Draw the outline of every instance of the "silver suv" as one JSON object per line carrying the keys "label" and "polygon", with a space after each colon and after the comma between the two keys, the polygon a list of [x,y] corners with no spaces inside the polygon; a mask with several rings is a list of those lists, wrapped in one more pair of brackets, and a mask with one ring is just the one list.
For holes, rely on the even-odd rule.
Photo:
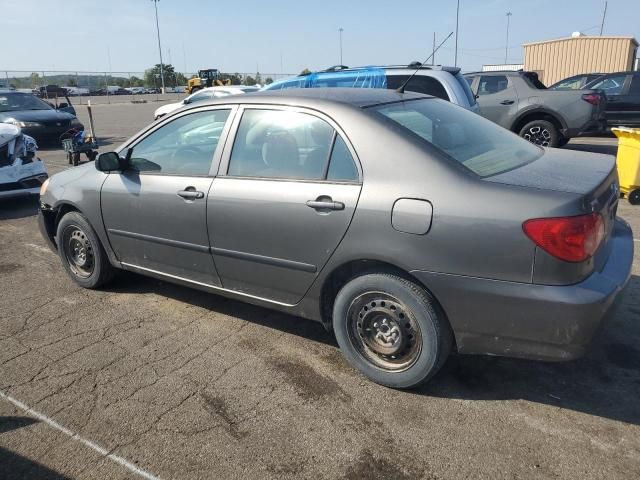
{"label": "silver suv", "polygon": [[275,82],[263,88],[263,90],[277,90],[291,88],[324,88],[328,87],[377,88],[397,89],[418,70],[407,86],[405,90],[429,95],[449,101],[471,111],[478,113],[479,109],[475,97],[460,71],[458,67],[436,66],[428,66],[415,62],[408,65],[398,66],[378,66],[351,68],[343,66],[335,66],[323,71],[305,74]]}

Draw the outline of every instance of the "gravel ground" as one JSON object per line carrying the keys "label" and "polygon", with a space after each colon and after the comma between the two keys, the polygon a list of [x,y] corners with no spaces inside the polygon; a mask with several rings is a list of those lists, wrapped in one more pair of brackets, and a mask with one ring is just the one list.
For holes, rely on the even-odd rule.
{"label": "gravel ground", "polygon": [[[334,340],[319,324],[132,274],[124,274],[109,288],[99,291],[81,290],[66,277],[57,257],[46,248],[35,223],[36,201],[22,199],[0,202],[0,478],[239,478],[414,479],[475,478],[498,479],[637,479],[640,469],[640,265],[635,260],[632,278],[616,312],[585,359],[563,364],[549,364],[491,357],[453,356],[430,384],[415,392],[399,392],[375,385],[350,368],[342,358]],[[93,113],[104,152],[150,122],[159,103],[97,105]],[[615,153],[615,142],[610,137],[572,141],[567,148]],[[52,149],[40,151],[51,173],[67,168],[64,152]],[[619,213],[640,232],[640,210],[621,200]],[[86,107],[78,107],[80,118],[86,120]]]}

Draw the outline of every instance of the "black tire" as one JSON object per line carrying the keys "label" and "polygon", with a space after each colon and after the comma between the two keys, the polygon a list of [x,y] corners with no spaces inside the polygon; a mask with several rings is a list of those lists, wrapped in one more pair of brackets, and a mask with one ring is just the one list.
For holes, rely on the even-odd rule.
{"label": "black tire", "polygon": [[106,253],[97,235],[85,217],[77,212],[69,212],[63,216],[58,225],[56,237],[59,256],[63,266],[72,279],[83,288],[92,289],[98,288],[108,283],[114,276],[116,271],[109,261]]}
{"label": "black tire", "polygon": [[636,205],[640,204],[640,189],[636,189],[629,192],[628,197],[628,202],[632,205]]}
{"label": "black tire", "polygon": [[333,325],[336,338],[343,354],[350,364],[376,383],[390,387],[404,389],[413,388],[428,381],[442,366],[450,353],[452,342],[452,333],[444,315],[428,292],[409,280],[390,274],[366,274],[349,281],[337,294],[333,310]]}
{"label": "black tire", "polygon": [[548,121],[544,120],[535,120],[528,123],[521,128],[519,135],[523,138],[539,146],[552,147],[558,147],[561,135],[555,125]]}
{"label": "black tire", "polygon": [[72,155],[73,162],[73,166],[77,166],[79,164],[80,160],[80,153],[78,152],[74,152]]}

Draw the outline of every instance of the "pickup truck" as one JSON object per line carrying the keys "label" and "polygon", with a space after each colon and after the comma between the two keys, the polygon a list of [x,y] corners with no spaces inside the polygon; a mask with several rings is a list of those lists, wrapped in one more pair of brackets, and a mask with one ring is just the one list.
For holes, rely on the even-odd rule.
{"label": "pickup truck", "polygon": [[572,138],[581,134],[603,132],[606,128],[605,110],[606,106],[606,98],[599,90],[571,90],[565,91],[549,90],[539,80],[536,72],[510,71],[467,73],[465,77],[477,99],[480,115],[518,134],[531,142],[542,146],[557,147],[563,146]]}

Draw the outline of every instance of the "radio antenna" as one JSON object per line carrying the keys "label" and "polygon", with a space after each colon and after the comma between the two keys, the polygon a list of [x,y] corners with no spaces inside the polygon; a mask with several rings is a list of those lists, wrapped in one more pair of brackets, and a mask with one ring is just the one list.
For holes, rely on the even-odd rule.
{"label": "radio antenna", "polygon": [[396,91],[399,93],[404,93],[406,87],[412,79],[418,72],[422,66],[428,62],[442,46],[454,33],[453,30],[433,51],[425,61],[418,65],[418,67],[415,71]]}

